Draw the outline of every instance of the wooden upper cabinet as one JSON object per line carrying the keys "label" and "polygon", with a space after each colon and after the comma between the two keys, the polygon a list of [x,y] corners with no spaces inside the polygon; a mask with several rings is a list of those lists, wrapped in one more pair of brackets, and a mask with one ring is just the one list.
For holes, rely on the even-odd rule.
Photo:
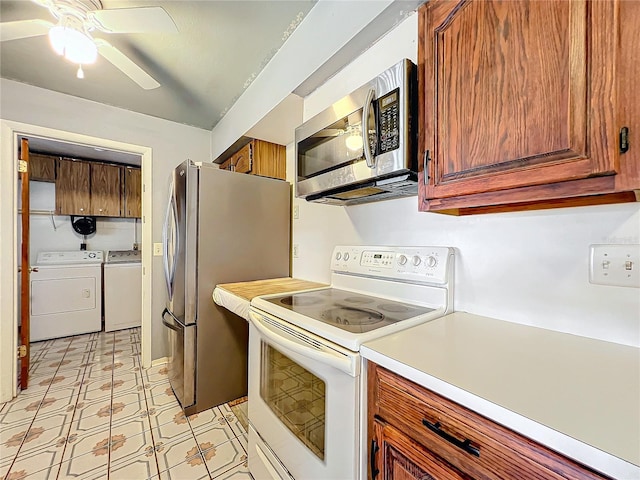
{"label": "wooden upper cabinet", "polygon": [[259,140],[252,141],[253,147],[254,165],[251,173],[255,175],[263,176],[285,180],[286,178],[286,150],[285,146]]}
{"label": "wooden upper cabinet", "polygon": [[141,168],[136,168],[126,167],[124,170],[124,193],[123,197],[124,201],[124,217],[129,218],[140,218],[142,213],[141,202],[142,181],[141,176]]}
{"label": "wooden upper cabinet", "polygon": [[228,159],[228,169],[235,172],[240,173],[251,173],[253,166],[253,142],[250,142],[233,155]]}
{"label": "wooden upper cabinet", "polygon": [[60,159],[58,162],[58,174],[56,180],[56,212],[60,215],[91,215],[90,179],[90,164],[86,162],[67,159]]}
{"label": "wooden upper cabinet", "polygon": [[[618,115],[617,90],[620,61],[621,4],[638,2],[563,0],[540,1],[532,0],[505,1],[491,0],[442,1],[434,0],[421,7],[419,21],[419,44],[420,136],[421,152],[428,151],[427,179],[420,175],[420,210],[441,210],[546,200],[616,192],[622,185],[615,178],[620,172],[619,132],[625,121]],[[626,27],[635,31],[629,38],[640,35],[639,26]]]}
{"label": "wooden upper cabinet", "polygon": [[29,179],[34,181],[55,182],[56,180],[56,161],[58,157],[34,153],[30,153],[29,158],[29,165],[30,169],[29,174]]}
{"label": "wooden upper cabinet", "polygon": [[91,214],[97,216],[111,216],[118,217],[121,213],[121,167],[106,164],[92,163],[90,166],[91,186],[90,190],[91,194]]}
{"label": "wooden upper cabinet", "polygon": [[286,179],[286,149],[284,146],[256,139],[253,139],[236,153],[220,164],[219,168],[232,171],[239,173],[249,173],[255,175],[282,179]]}

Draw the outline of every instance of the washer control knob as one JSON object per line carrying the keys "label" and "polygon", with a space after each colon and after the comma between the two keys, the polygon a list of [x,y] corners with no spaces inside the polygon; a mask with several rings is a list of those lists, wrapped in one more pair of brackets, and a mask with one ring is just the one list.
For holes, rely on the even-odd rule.
{"label": "washer control knob", "polygon": [[343,255],[339,252],[337,252],[335,256],[335,258],[337,261],[341,260],[342,256]]}
{"label": "washer control knob", "polygon": [[418,256],[416,255],[412,257],[412,264],[415,266],[419,266],[421,262],[421,258]]}
{"label": "washer control knob", "polygon": [[404,255],[400,255],[397,261],[399,265],[404,265],[406,264],[408,260],[406,256]]}
{"label": "washer control knob", "polygon": [[92,252],[88,254],[88,257],[91,258],[95,258],[96,256],[97,255],[93,252]]}
{"label": "washer control knob", "polygon": [[435,267],[438,263],[438,262],[437,258],[431,255],[426,258],[426,266],[429,267]]}
{"label": "washer control knob", "polygon": [[347,252],[345,252],[343,256],[344,261],[348,261],[349,259],[349,253]]}

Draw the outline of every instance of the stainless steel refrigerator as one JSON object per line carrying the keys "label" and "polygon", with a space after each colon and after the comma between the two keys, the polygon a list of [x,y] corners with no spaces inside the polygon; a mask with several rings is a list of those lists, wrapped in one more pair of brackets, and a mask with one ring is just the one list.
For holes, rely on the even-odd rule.
{"label": "stainless steel refrigerator", "polygon": [[213,303],[212,293],[216,285],[222,283],[257,280],[290,276],[290,250],[291,186],[286,181],[220,170],[213,164],[197,163],[187,160],[174,170],[163,233],[163,260],[169,299],[161,317],[169,338],[169,376],[172,387],[185,412],[189,415],[243,396],[247,395],[247,365],[248,321]]}

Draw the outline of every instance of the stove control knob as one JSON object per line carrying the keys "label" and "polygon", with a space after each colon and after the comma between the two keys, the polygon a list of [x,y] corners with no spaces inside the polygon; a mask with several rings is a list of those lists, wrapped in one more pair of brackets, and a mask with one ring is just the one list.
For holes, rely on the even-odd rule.
{"label": "stove control knob", "polygon": [[429,267],[433,268],[433,267],[437,266],[438,262],[437,258],[431,255],[426,258],[426,266]]}
{"label": "stove control knob", "polygon": [[341,260],[342,256],[343,255],[339,252],[337,252],[335,258],[337,261]]}
{"label": "stove control knob", "polygon": [[349,259],[349,253],[347,252],[345,252],[343,256],[344,260],[344,261],[348,261]]}
{"label": "stove control knob", "polygon": [[404,265],[406,264],[408,260],[406,256],[405,255],[401,255],[398,257],[398,261],[397,261],[399,265]]}
{"label": "stove control knob", "polygon": [[412,257],[412,262],[414,266],[419,266],[421,262],[421,258],[418,256],[416,255]]}

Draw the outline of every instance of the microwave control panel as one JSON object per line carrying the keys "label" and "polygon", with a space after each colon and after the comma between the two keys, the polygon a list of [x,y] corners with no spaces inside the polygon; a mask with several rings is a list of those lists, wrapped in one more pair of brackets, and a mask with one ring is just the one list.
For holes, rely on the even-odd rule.
{"label": "microwave control panel", "polygon": [[382,154],[399,148],[400,144],[399,118],[400,114],[400,92],[398,87],[396,89],[384,95],[377,100],[378,112],[378,136],[379,140],[378,149],[378,153]]}

